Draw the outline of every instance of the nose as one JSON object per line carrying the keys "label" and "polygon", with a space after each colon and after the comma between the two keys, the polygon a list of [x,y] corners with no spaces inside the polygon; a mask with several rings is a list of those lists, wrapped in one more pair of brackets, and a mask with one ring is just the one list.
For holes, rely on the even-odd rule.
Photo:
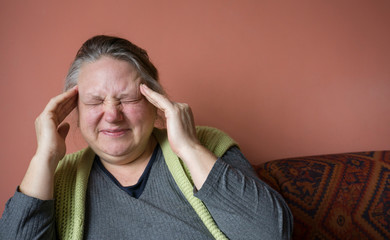
{"label": "nose", "polygon": [[118,122],[123,120],[124,119],[122,110],[122,106],[120,102],[116,101],[108,101],[104,103],[104,117],[107,122],[112,123]]}

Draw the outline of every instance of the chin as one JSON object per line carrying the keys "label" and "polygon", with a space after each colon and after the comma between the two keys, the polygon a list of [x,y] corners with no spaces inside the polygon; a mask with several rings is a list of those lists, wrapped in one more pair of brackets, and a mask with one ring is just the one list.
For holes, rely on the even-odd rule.
{"label": "chin", "polygon": [[133,148],[131,144],[118,144],[102,143],[100,144],[88,144],[94,151],[96,154],[103,158],[108,160],[108,158],[115,159],[119,158],[120,159],[130,155],[133,151],[137,151]]}
{"label": "chin", "polygon": [[131,150],[132,148],[128,146],[114,146],[109,148],[103,149],[102,148],[102,152],[103,152],[107,155],[115,157],[119,157],[132,154],[130,153],[133,151]]}

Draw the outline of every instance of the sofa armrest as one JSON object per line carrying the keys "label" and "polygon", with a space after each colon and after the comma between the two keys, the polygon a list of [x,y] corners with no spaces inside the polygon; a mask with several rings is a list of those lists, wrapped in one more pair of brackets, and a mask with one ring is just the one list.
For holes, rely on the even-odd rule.
{"label": "sofa armrest", "polygon": [[293,239],[386,239],[390,239],[390,151],[370,152],[327,155],[286,159],[271,161],[255,167],[260,178],[266,182],[284,197],[294,216],[294,228]]}

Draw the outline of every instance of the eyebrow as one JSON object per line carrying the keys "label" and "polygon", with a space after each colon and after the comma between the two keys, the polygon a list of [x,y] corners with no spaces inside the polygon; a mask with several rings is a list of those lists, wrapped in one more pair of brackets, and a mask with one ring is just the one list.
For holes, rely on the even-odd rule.
{"label": "eyebrow", "polygon": [[[137,93],[133,94],[123,93],[125,94],[120,94],[118,98],[115,98],[119,100],[124,99],[137,99],[141,98],[140,94],[137,90]],[[100,96],[99,95],[91,94],[86,94],[84,99],[101,100],[104,98]]]}
{"label": "eyebrow", "polygon": [[134,94],[129,94],[127,93],[119,95],[119,99],[133,98],[133,99],[135,98],[139,98],[140,96],[139,92],[138,91]]}

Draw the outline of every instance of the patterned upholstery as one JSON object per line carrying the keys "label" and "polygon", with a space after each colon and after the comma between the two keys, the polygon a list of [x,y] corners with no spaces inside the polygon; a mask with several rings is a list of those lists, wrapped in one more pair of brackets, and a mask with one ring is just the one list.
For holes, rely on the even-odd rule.
{"label": "patterned upholstery", "polygon": [[372,152],[328,155],[287,159],[271,161],[255,167],[261,179],[262,179],[283,195],[294,216],[294,228],[293,239],[344,239],[357,239],[362,240],[367,239],[390,239],[390,151]]}

